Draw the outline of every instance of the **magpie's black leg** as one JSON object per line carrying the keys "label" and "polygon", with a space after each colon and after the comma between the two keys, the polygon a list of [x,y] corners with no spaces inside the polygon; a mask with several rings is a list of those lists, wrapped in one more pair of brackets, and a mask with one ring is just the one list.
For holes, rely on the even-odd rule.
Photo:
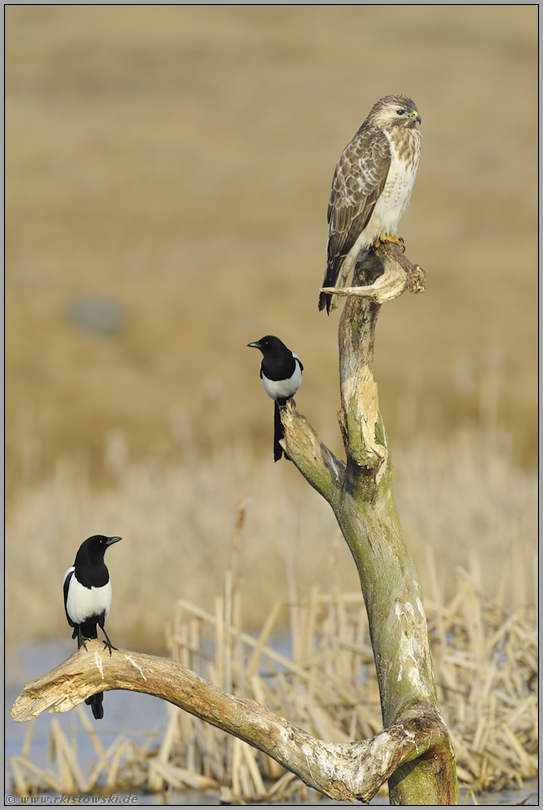
{"label": "magpie's black leg", "polygon": [[85,639],[83,637],[81,629],[81,625],[78,625],[78,651],[82,645],[86,651],[88,651],[85,643]]}
{"label": "magpie's black leg", "polygon": [[100,626],[106,638],[105,642],[103,639],[103,641],[104,645],[109,649],[110,655],[111,657],[112,651],[113,650],[118,650],[111,642],[106,631],[103,623],[100,623]]}

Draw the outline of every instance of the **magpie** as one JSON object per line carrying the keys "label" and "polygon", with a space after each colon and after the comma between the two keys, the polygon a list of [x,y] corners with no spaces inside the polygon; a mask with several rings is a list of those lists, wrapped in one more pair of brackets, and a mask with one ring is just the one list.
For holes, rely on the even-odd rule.
{"label": "magpie", "polygon": [[[105,636],[104,645],[108,648],[111,656],[114,647],[107,634],[104,624],[110,610],[112,599],[112,589],[108,570],[104,561],[104,554],[109,546],[121,540],[121,536],[109,537],[95,534],[84,541],[77,552],[74,565],[67,570],[63,582],[64,604],[68,623],[73,629],[72,639],[78,638],[78,650],[82,646],[87,649],[85,640],[98,638],[97,625],[101,628]],[[95,719],[102,719],[104,715],[103,706],[103,693],[98,693],[85,700],[86,705],[90,705]]]}
{"label": "magpie", "polygon": [[297,355],[289,350],[280,339],[274,336],[268,335],[258,341],[249,343],[248,347],[258,348],[264,355],[260,365],[260,375],[266,392],[274,401],[274,461],[278,461],[284,455],[288,459],[279,442],[284,436],[284,431],[279,411],[301,386],[303,366]]}

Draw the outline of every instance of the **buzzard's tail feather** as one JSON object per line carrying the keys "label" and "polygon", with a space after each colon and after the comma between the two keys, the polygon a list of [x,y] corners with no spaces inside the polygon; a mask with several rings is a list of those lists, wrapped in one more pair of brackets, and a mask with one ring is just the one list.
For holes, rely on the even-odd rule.
{"label": "buzzard's tail feather", "polygon": [[333,296],[327,293],[321,292],[319,296],[319,301],[318,306],[319,312],[326,308],[328,315],[333,307],[332,300]]}
{"label": "buzzard's tail feather", "polygon": [[[347,257],[343,256],[339,256],[334,259],[329,259],[325,271],[323,283],[322,287],[344,287],[346,283],[350,268],[348,266]],[[328,315],[331,310],[336,308],[338,296],[327,293],[321,292],[319,296],[319,303],[318,307],[320,311],[326,308]]]}

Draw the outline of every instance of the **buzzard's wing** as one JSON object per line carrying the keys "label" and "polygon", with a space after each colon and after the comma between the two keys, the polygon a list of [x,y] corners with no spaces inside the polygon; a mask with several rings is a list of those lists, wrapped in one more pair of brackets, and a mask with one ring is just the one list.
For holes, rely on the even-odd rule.
{"label": "buzzard's wing", "polygon": [[362,129],[346,148],[336,166],[328,208],[329,235],[328,248],[328,259],[323,286],[335,286],[345,257],[354,246],[360,235],[368,224],[377,201],[385,186],[391,162],[390,142],[383,132],[369,128],[365,133]]}

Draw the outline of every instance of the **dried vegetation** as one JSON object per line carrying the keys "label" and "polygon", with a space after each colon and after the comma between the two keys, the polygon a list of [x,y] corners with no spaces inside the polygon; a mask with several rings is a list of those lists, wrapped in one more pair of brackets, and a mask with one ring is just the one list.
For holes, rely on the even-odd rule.
{"label": "dried vegetation", "polygon": [[[335,743],[373,737],[381,728],[380,707],[365,609],[361,595],[345,593],[334,570],[327,594],[314,586],[305,600],[293,592],[291,602],[276,602],[258,636],[241,630],[241,608],[231,568],[225,578],[225,596],[216,599],[212,613],[183,600],[177,600],[168,634],[172,657],[227,691],[257,700],[312,734]],[[425,602],[435,664],[440,705],[456,748],[459,781],[474,792],[520,786],[538,774],[538,727],[536,606],[531,598],[529,607],[514,609],[503,601],[504,588],[518,562],[505,557],[498,589],[492,596],[482,588],[474,557],[470,571],[457,567],[455,592],[448,602],[440,597],[438,588]],[[126,730],[105,750],[87,713],[78,706],[77,715],[95,750],[95,760],[85,768],[77,761],[77,751],[56,719],[51,723],[51,743],[56,769],[42,772],[32,764],[30,732],[21,755],[11,759],[14,790],[20,795],[45,791],[59,791],[63,793],[185,790],[189,788],[214,792],[225,803],[286,800],[305,796],[307,788],[270,758],[175,707],[170,708],[168,725],[158,744],[152,734],[141,744]],[[280,619],[288,611],[291,651],[277,641],[285,638]],[[428,549],[428,567],[435,571],[433,553]]]}

